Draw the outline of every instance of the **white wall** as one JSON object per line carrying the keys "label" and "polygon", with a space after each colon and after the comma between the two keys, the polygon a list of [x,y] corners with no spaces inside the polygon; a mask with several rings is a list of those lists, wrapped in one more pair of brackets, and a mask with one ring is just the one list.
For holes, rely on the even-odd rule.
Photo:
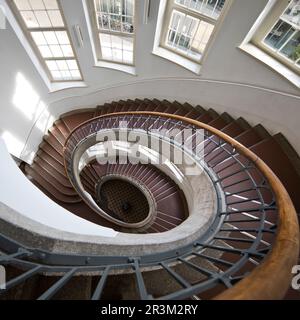
{"label": "white wall", "polygon": [[[253,58],[240,51],[237,47],[242,41],[267,2],[267,0],[235,0],[205,61],[200,76],[194,74],[173,63],[153,55],[152,50],[159,0],[152,0],[150,21],[147,25],[142,25],[143,7],[144,0],[138,0],[137,57],[136,65],[137,77],[113,70],[93,67],[93,59],[81,0],[61,0],[69,26],[79,24],[82,30],[85,47],[77,50],[79,60],[87,87],[65,90],[49,94],[39,75],[10,27],[5,30],[0,30],[0,81],[1,109],[0,126],[14,134],[23,141],[28,140],[22,156],[25,160],[29,158],[32,150],[36,150],[43,133],[40,126],[34,126],[35,119],[26,119],[16,108],[12,100],[15,89],[15,81],[17,74],[21,72],[29,81],[47,107],[46,118],[51,115],[56,117],[69,110],[91,106],[114,100],[139,97],[175,99],[214,108],[218,111],[227,111],[236,117],[243,116],[253,124],[262,123],[273,133],[280,131],[284,133],[296,149],[300,152],[300,133],[297,120],[300,116],[299,90],[278,74]],[[28,98],[24,95],[24,102]]]}
{"label": "white wall", "polygon": [[[0,185],[0,203],[2,203],[9,207],[23,216],[48,227],[64,232],[69,232],[82,235],[86,235],[110,237],[115,237],[118,233],[111,229],[97,225],[79,217],[64,209],[51,200],[46,196],[36,187],[31,183],[19,169],[8,152],[2,139],[0,137],[0,156],[1,160],[0,173],[1,184]],[[0,215],[1,219],[3,213],[1,210]]]}

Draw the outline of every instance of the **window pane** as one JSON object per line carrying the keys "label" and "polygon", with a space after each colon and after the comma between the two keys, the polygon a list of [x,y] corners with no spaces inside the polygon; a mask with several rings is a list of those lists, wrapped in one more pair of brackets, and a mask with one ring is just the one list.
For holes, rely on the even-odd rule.
{"label": "window pane", "polygon": [[57,10],[50,10],[52,11],[48,11],[48,14],[51,21],[53,27],[63,27],[64,25],[64,23],[61,15],[59,11]]}
{"label": "window pane", "polygon": [[78,69],[78,65],[76,61],[77,60],[67,60],[67,63],[70,70],[76,70]]}
{"label": "window pane", "polygon": [[113,60],[112,48],[103,47],[101,48],[102,52],[102,55],[103,59],[109,60]]}
{"label": "window pane", "polygon": [[122,51],[122,37],[112,35],[111,38],[112,47],[117,49],[121,49]]}
{"label": "window pane", "polygon": [[66,45],[70,44],[69,38],[67,32],[65,31],[56,31],[55,34],[56,34],[56,38],[58,39],[59,44],[66,44]]}
{"label": "window pane", "polygon": [[118,31],[121,32],[121,15],[113,14],[112,13],[109,17],[109,29],[114,31]]}
{"label": "window pane", "polygon": [[48,67],[53,77],[57,80],[80,80],[81,76],[76,60],[48,60],[50,61],[46,61]]}
{"label": "window pane", "polygon": [[197,31],[194,39],[192,43],[191,50],[193,52],[197,52],[198,50],[202,55],[208,43],[212,33],[214,29],[214,26],[206,22],[202,21],[201,21],[199,25],[199,27]]}
{"label": "window pane", "polygon": [[70,71],[61,71],[62,77],[67,80],[71,79],[71,75]]}
{"label": "window pane", "polygon": [[45,5],[46,9],[50,10],[53,9],[58,9],[58,5],[56,0],[43,0],[43,1]]}
{"label": "window pane", "polygon": [[123,37],[123,49],[128,51],[132,51],[133,52],[134,43],[133,42],[133,38],[127,37]]}
{"label": "window pane", "polygon": [[133,62],[133,51],[128,51],[124,50],[123,53],[123,59],[125,63],[132,64]]}
{"label": "window pane", "polygon": [[101,44],[103,47],[111,47],[111,35],[107,34],[101,34],[99,35]]}
{"label": "window pane", "polygon": [[34,10],[41,10],[45,9],[44,5],[42,0],[29,0],[31,7]]}
{"label": "window pane", "polygon": [[81,78],[81,76],[79,70],[74,70],[70,71],[71,75],[74,80],[77,80]]}
{"label": "window pane", "polygon": [[174,10],[172,14],[171,22],[168,33],[167,40],[166,44],[171,47],[175,50],[192,58],[199,60],[201,57],[205,49],[213,31],[214,27],[212,24],[205,22],[190,16]]}
{"label": "window pane", "polygon": [[[100,42],[102,54],[103,59],[119,62],[128,63],[133,63],[133,38],[113,35],[107,34],[100,34],[99,36],[100,38]],[[126,58],[124,58],[124,51],[126,51]]]}
{"label": "window pane", "polygon": [[51,23],[48,15],[46,11],[35,11],[35,15],[37,20],[39,24],[39,27],[44,28],[51,27]]}
{"label": "window pane", "polygon": [[283,19],[288,22],[297,26],[300,27],[300,0],[292,0],[287,9],[282,16],[282,20]]}
{"label": "window pane", "polygon": [[293,61],[297,61],[300,57],[300,32],[298,32],[291,38],[279,52],[281,53],[288,58]]}
{"label": "window pane", "polygon": [[64,57],[63,53],[59,45],[51,45],[49,46],[52,53],[53,57]]}
{"label": "window pane", "polygon": [[31,7],[28,0],[16,0],[14,1],[19,11],[20,10],[31,10]]}
{"label": "window pane", "polygon": [[34,42],[38,45],[46,45],[47,43],[47,42],[43,34],[43,32],[31,32],[32,38],[33,36]]}
{"label": "window pane", "polygon": [[183,6],[191,10],[196,11],[204,15],[212,18],[217,20],[218,19],[223,8],[225,3],[225,0],[175,0],[175,3],[179,5]]}
{"label": "window pane", "polygon": [[38,47],[41,53],[42,57],[47,58],[53,57],[52,53],[49,47],[50,46],[40,46]]}
{"label": "window pane", "polygon": [[74,55],[72,48],[70,45],[63,45],[62,44],[61,49],[63,53],[64,57],[73,57]]}
{"label": "window pane", "polygon": [[128,33],[132,33],[134,32],[133,19],[132,17],[124,16],[122,16],[122,32]]}
{"label": "window pane", "polygon": [[58,40],[56,36],[54,31],[45,31],[47,32],[43,32],[43,34],[47,42],[47,44],[58,44]]}
{"label": "window pane", "polygon": [[67,62],[64,60],[57,60],[56,62],[59,70],[69,70]]}
{"label": "window pane", "polygon": [[101,29],[120,32],[129,33],[134,33],[133,15],[134,17],[134,0],[116,0],[112,1],[102,0],[95,0],[96,16],[97,16],[98,28]]}
{"label": "window pane", "polygon": [[39,27],[39,24],[33,12],[34,11],[25,11],[21,12],[22,17],[25,23],[28,28],[35,28]]}
{"label": "window pane", "polygon": [[279,20],[275,26],[267,36],[264,41],[265,43],[274,49],[279,49],[289,38],[293,33],[295,30],[292,26],[285,22],[281,20]]}
{"label": "window pane", "polygon": [[123,61],[122,56],[122,51],[121,49],[117,49],[113,48],[112,50],[113,54],[113,60],[116,61]]}
{"label": "window pane", "polygon": [[48,60],[50,61],[46,61],[47,67],[48,65],[49,70],[53,71],[58,70],[58,65],[57,67],[56,61]]}
{"label": "window pane", "polygon": [[51,71],[51,74],[54,80],[62,80],[62,76],[60,71]]}

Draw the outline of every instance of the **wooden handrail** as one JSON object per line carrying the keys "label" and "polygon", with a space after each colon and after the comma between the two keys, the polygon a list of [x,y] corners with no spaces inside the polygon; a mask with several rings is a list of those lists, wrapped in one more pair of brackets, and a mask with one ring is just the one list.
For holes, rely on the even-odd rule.
{"label": "wooden handrail", "polygon": [[278,209],[279,221],[275,240],[272,248],[262,263],[252,271],[249,275],[232,287],[226,290],[214,298],[220,300],[247,299],[251,300],[282,299],[286,293],[290,285],[292,277],[291,271],[293,266],[297,264],[299,253],[299,227],[297,215],[291,199],[285,188],[279,179],[263,160],[243,145],[228,135],[217,129],[199,121],[172,114],[157,112],[130,111],[128,112],[121,112],[102,115],[86,121],[74,129],[70,134],[65,144],[66,145],[73,132],[84,125],[99,118],[126,115],[130,115],[153,116],[169,118],[176,120],[182,121],[206,130],[212,133],[228,143],[243,155],[254,163],[267,180],[275,195]]}

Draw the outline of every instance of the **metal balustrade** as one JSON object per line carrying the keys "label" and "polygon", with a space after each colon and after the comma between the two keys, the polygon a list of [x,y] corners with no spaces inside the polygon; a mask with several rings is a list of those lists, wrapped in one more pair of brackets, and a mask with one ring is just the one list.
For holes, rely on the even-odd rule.
{"label": "metal balustrade", "polygon": [[[270,260],[280,256],[277,242],[288,241],[295,244],[286,247],[286,253],[296,257],[298,245],[294,240],[297,236],[294,226],[295,212],[286,191],[268,167],[243,146],[219,131],[201,123],[178,116],[151,112],[129,112],[117,114],[110,114],[89,120],[73,130],[66,142],[64,149],[65,165],[69,177],[76,190],[81,193],[76,187],[72,160],[78,146],[101,130],[118,129],[121,121],[127,121],[129,130],[138,129],[148,132],[151,128],[170,129],[175,127],[181,130],[188,128],[195,129],[202,128],[204,132],[204,154],[200,158],[193,147],[188,150],[194,157],[205,164],[216,188],[225,195],[226,210],[220,210],[208,231],[197,240],[182,247],[160,253],[137,256],[93,256],[57,254],[26,247],[0,234],[0,248],[4,253],[0,258],[0,264],[13,266],[23,269],[24,273],[9,281],[6,291],[38,274],[61,274],[61,278],[39,297],[39,299],[50,299],[66,285],[70,279],[81,273],[94,271],[102,274],[90,299],[100,300],[109,276],[118,272],[134,274],[140,299],[179,299],[198,298],[222,284],[226,298],[237,298],[277,297],[284,294],[289,282],[284,271],[282,275],[278,274],[278,283],[270,286],[271,293],[250,291],[243,296],[244,280],[254,282],[258,291],[263,290],[266,280],[258,277],[263,268],[251,273],[258,266],[270,265]],[[142,274],[150,270],[165,270],[171,279],[179,283],[180,289],[163,296],[153,296],[148,290]],[[190,281],[180,274],[176,268],[181,265],[199,274],[199,281]],[[278,262],[278,266],[271,266],[269,271],[274,273],[274,268],[280,268],[283,263],[292,264],[292,257],[287,263],[284,259]],[[284,222],[284,217],[288,217],[291,228]],[[282,293],[277,290],[280,284]],[[258,280],[252,275],[256,273]],[[176,144],[175,140],[169,142]]]}

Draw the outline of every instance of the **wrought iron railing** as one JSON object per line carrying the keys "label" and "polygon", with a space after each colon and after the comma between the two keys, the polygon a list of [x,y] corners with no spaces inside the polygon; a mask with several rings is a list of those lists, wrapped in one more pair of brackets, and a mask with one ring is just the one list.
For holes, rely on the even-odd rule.
{"label": "wrought iron railing", "polygon": [[[72,158],[77,147],[86,139],[105,128],[117,128],[119,121],[129,120],[128,127],[133,128],[132,124],[137,124],[139,129],[149,129],[154,123],[170,127],[191,128],[203,128],[205,137],[205,149],[203,159],[211,172],[214,184],[220,187],[225,195],[226,209],[219,212],[208,231],[196,241],[177,249],[154,254],[135,256],[99,256],[58,254],[25,247],[1,235],[0,240],[1,250],[5,252],[0,258],[0,264],[14,266],[25,270],[23,274],[7,282],[7,290],[23,282],[37,273],[62,274],[61,278],[45,292],[41,295],[40,299],[50,299],[65,286],[68,281],[78,273],[95,271],[102,275],[90,299],[100,299],[110,274],[120,271],[134,273],[140,299],[182,299],[198,297],[221,284],[224,286],[224,291],[217,298],[233,299],[237,298],[246,299],[282,298],[289,285],[291,265],[296,264],[299,246],[297,217],[291,201],[284,187],[270,169],[254,154],[236,141],[220,131],[202,123],[179,116],[152,112],[131,112],[119,114],[112,114],[96,118],[80,125],[72,132],[65,145],[65,162],[68,175],[72,179]],[[142,273],[146,270],[165,270],[182,288],[163,296],[152,296],[145,284]],[[180,264],[202,275],[197,282],[189,281],[175,270]]]}

